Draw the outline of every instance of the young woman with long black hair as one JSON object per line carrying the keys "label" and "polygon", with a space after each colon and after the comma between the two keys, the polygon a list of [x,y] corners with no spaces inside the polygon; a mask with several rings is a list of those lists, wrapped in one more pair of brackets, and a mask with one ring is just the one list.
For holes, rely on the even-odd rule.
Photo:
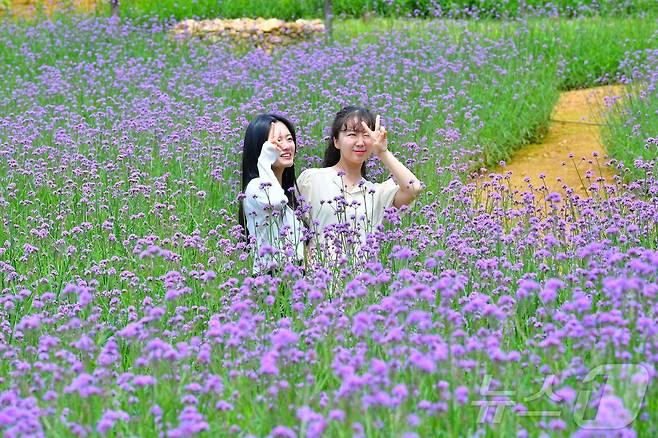
{"label": "young woman with long black hair", "polygon": [[[388,150],[387,131],[380,123],[380,117],[372,114],[368,109],[357,106],[348,106],[341,109],[333,120],[324,159],[323,168],[308,169],[301,173],[297,181],[299,192],[311,208],[311,221],[318,226],[319,237],[322,241],[322,232],[332,227],[336,228],[348,224],[358,236],[361,243],[365,242],[366,235],[382,223],[385,209],[392,206],[399,208],[411,204],[422,190],[422,182]],[[382,183],[374,183],[366,179],[366,162],[373,153],[391,174],[391,178]]]}
{"label": "young woman with long black hair", "polygon": [[290,262],[298,264],[304,260],[304,225],[296,216],[294,211],[298,205],[295,193],[295,178],[294,161],[296,150],[296,136],[293,124],[286,118],[276,114],[260,114],[250,122],[245,133],[242,161],[242,187],[243,195],[239,213],[239,221],[255,245],[253,273],[271,273],[284,268],[284,264]]}

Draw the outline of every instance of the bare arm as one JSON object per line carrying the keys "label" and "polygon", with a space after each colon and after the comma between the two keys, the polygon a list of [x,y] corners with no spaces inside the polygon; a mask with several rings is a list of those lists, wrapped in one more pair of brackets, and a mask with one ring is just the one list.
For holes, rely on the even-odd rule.
{"label": "bare arm", "polygon": [[374,152],[393,176],[397,182],[399,187],[394,198],[393,205],[397,208],[410,204],[421,193],[423,184],[417,177],[388,150],[386,129],[380,125],[380,116],[376,115],[375,129],[373,132],[363,121],[362,124],[373,140]]}
{"label": "bare arm", "polygon": [[393,176],[398,184],[399,188],[394,197],[393,205],[397,208],[409,204],[415,200],[422,190],[422,182],[403,164],[388,150],[387,150],[378,155],[383,164]]}

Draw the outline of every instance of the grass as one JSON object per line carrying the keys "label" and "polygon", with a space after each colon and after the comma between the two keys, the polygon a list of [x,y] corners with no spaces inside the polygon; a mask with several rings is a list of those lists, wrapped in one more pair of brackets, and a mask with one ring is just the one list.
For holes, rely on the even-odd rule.
{"label": "grass", "polygon": [[[465,31],[476,33],[490,39],[512,39],[530,50],[537,56],[541,56],[548,63],[558,65],[560,90],[577,89],[617,82],[624,72],[622,65],[628,52],[634,52],[658,47],[655,32],[655,28],[658,22],[658,14],[648,14],[643,16],[613,17],[594,17],[586,19],[563,19],[531,18],[519,21],[497,21],[493,20],[459,21],[448,20],[435,22],[443,24],[452,38],[457,39],[463,37]],[[412,19],[371,18],[367,20],[349,19],[338,22],[335,26],[335,36],[338,41],[345,42],[364,34],[370,34],[370,40],[375,41],[377,31],[388,32],[392,31],[417,32],[427,28],[427,21]]]}
{"label": "grass", "polygon": [[[622,16],[658,13],[658,7],[652,0],[638,0],[631,2],[624,0],[601,1],[585,0],[562,0],[558,1],[536,0],[512,0],[504,2],[488,0],[333,0],[334,15],[339,18],[357,18],[374,15],[381,17],[406,18],[414,17],[431,18],[436,17],[478,19],[507,19],[516,17],[545,16],[584,17],[599,16]],[[160,20],[195,18],[207,18],[272,17],[287,20],[294,20],[300,18],[324,18],[324,0],[297,1],[293,0],[191,0],[187,1],[165,0],[121,0],[119,11],[121,16],[135,20],[147,20],[154,17]],[[106,15],[110,13],[109,1],[99,2],[96,6],[96,13]],[[0,14],[11,10],[11,0],[0,0]],[[38,0],[34,3],[36,13],[42,13],[49,8],[42,7],[46,0]],[[69,0],[60,2],[65,6],[75,3]]]}
{"label": "grass", "polygon": [[[629,54],[649,52],[658,48],[658,40],[655,29],[658,18],[654,15],[625,17],[598,17],[576,20],[556,19],[530,19],[522,23],[481,20],[458,24],[448,21],[444,22],[449,35],[456,40],[463,37],[464,32],[472,32],[490,39],[512,39],[548,64],[557,66],[557,89],[564,90],[584,88],[621,82],[625,76],[631,77],[628,66]],[[628,96],[623,103],[616,105],[608,118],[608,126],[604,131],[604,142],[610,156],[624,163],[631,178],[645,178],[647,172],[643,169],[634,169],[634,161],[638,159],[650,160],[656,156],[655,144],[646,142],[657,129],[658,118],[651,109],[655,107],[655,93],[646,92],[646,79],[636,78],[643,83],[632,86]],[[547,106],[544,112],[535,110],[536,120],[523,120],[529,129],[525,133],[506,129],[510,122],[503,118],[500,125],[493,123],[482,132],[478,140],[489,146],[484,162],[489,165],[508,159],[515,149],[524,143],[540,139],[551,112]],[[422,32],[427,22],[416,20],[385,19],[347,20],[336,24],[336,38],[343,42],[367,33],[370,41],[376,41],[376,30],[385,31]],[[552,105],[555,101],[555,96],[549,89],[540,90],[537,95]],[[552,76],[545,78],[543,83],[548,88],[556,86]],[[646,61],[646,55],[640,57],[632,64],[643,70],[642,62]],[[544,73],[551,75],[549,68]],[[490,115],[487,120],[496,119]]]}
{"label": "grass", "polygon": [[[656,139],[658,131],[658,93],[656,93],[658,58],[656,50],[630,52],[625,67],[627,72],[626,80],[631,82],[626,86],[625,93],[616,100],[610,102],[606,120],[607,124],[602,131],[603,140],[607,147],[609,155],[626,166],[627,172],[624,176],[627,180],[646,179],[650,170],[648,163],[654,162],[658,154],[658,144]],[[645,161],[639,166],[634,165],[637,160]],[[658,40],[658,33],[654,33],[653,41]]]}
{"label": "grass", "polygon": [[[499,113],[511,115],[517,110],[524,124],[515,130],[513,121],[503,117],[500,124],[492,123],[482,131],[476,140],[487,146],[484,162],[490,165],[509,158],[515,149],[524,143],[540,140],[549,119],[551,109],[557,98],[554,89],[567,90],[590,87],[619,82],[623,76],[627,54],[639,51],[658,48],[658,41],[654,30],[658,17],[651,15],[628,17],[597,17],[576,20],[558,19],[531,19],[520,22],[503,22],[487,20],[472,21],[459,23],[449,20],[432,25],[444,29],[454,41],[467,40],[471,34],[481,35],[488,40],[511,40],[535,56],[538,62],[545,66],[540,86],[536,90],[536,98],[546,103],[539,112],[536,106],[532,112],[510,100],[510,108]],[[420,20],[408,20],[376,18],[368,20],[347,20],[337,23],[335,32],[337,40],[344,43],[362,35],[367,35],[364,41],[377,42],[377,31],[388,32],[422,32],[428,28],[427,22]],[[518,100],[532,107],[533,101],[531,97]],[[490,121],[497,120],[496,114],[486,114],[485,119]],[[495,90],[487,99],[495,99]],[[509,89],[509,84],[502,84],[503,88]],[[610,150],[617,150],[611,145]],[[532,120],[530,114],[536,116]]]}
{"label": "grass", "polygon": [[[619,66],[626,53],[655,47],[657,43],[652,33],[655,17],[604,18],[596,17],[590,19],[568,20],[535,19],[524,22],[473,21],[467,22],[402,20],[382,18],[367,20],[346,20],[336,22],[336,42],[342,46],[357,38],[361,47],[395,43],[378,31],[396,35],[417,32],[411,45],[432,44],[429,35],[437,30],[456,44],[466,47],[480,41],[484,44],[510,41],[526,57],[513,60],[505,67],[520,73],[525,62],[531,67],[518,78],[491,70],[477,74],[498,76],[496,87],[477,82],[468,86],[469,94],[477,101],[456,100],[453,106],[476,107],[469,115],[485,122],[481,129],[473,129],[473,120],[464,118],[469,112],[456,115],[457,120],[451,120],[462,132],[461,144],[478,144],[482,149],[481,159],[474,157],[476,168],[480,160],[489,165],[508,159],[516,148],[525,143],[538,140],[546,128],[552,107],[557,98],[557,90],[585,87],[615,81],[620,75]],[[88,50],[116,44],[119,40],[109,34],[92,46],[77,35],[64,35],[71,40],[67,45],[54,44],[54,37],[41,32],[30,36],[29,46],[36,56],[21,58],[13,48],[11,40],[0,49],[0,56],[6,65],[12,65],[14,69],[5,83],[6,91],[11,90],[17,77],[27,80],[36,74],[38,66],[53,66],[65,59],[72,64],[78,62],[93,62],[93,53]],[[169,42],[157,28],[152,37],[145,39],[135,32],[123,38],[131,41],[118,52],[119,59],[140,58],[148,61],[153,49],[167,52],[173,66],[182,66],[191,61],[187,46]],[[413,136],[403,137],[401,141],[417,142],[421,139],[433,136],[435,127],[445,125],[447,115],[413,107],[417,104],[412,100],[410,113],[425,112],[424,122]],[[417,100],[422,96],[421,85],[431,85],[433,78],[421,73],[421,81],[411,84],[410,99]],[[245,86],[220,91],[239,101],[244,101],[251,96]],[[524,93],[508,93],[516,80],[526,84]],[[321,124],[308,133],[314,138],[322,137]],[[97,98],[92,95],[81,95],[80,106]],[[29,27],[16,26],[14,30],[18,39]],[[321,101],[311,92],[307,99],[315,103]],[[206,51],[203,46],[194,49],[197,55]],[[442,163],[446,163],[451,159],[447,154]],[[42,103],[53,102],[51,96]],[[456,75],[452,81],[462,81]],[[313,82],[317,77],[307,76]],[[501,58],[500,65],[508,61]],[[376,91],[379,85],[371,84]],[[499,68],[493,65],[484,68]],[[168,87],[164,81],[161,87]]]}
{"label": "grass", "polygon": [[[496,1],[450,0],[333,0],[334,15],[341,18],[361,17],[365,14],[396,18],[445,16],[453,18],[470,18],[474,16],[485,18],[515,17],[525,14],[552,14],[559,13],[564,16],[578,15],[582,16],[593,15],[614,16],[658,12],[656,4],[650,0],[639,0],[631,2],[620,0],[601,2],[574,0],[549,1],[543,0],[533,0],[500,2]],[[185,2],[170,0],[124,0],[121,5],[120,12],[123,16],[135,19],[151,16],[166,20],[172,17],[178,20],[191,17],[206,18],[272,17],[290,20],[301,18],[322,18],[324,1],[320,0],[297,1],[289,0],[224,0],[220,2],[213,0],[196,0]]]}

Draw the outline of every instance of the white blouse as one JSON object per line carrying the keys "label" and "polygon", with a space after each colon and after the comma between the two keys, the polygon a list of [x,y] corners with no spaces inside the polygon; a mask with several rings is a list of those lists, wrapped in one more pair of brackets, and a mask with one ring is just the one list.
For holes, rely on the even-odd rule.
{"label": "white blouse", "polygon": [[278,181],[271,167],[280,154],[274,145],[268,141],[263,144],[262,150],[257,162],[259,177],[251,180],[246,187],[243,202],[243,207],[249,235],[255,237],[255,246],[253,273],[265,272],[276,267],[283,268],[287,262],[301,262],[304,258],[304,244],[303,240],[304,230],[303,223],[297,219],[293,210],[288,204],[288,199],[284,190]]}
{"label": "white blouse", "polygon": [[364,179],[359,185],[349,188],[345,184],[342,178],[334,168],[313,168],[304,170],[299,176],[297,182],[299,193],[311,208],[310,215],[311,223],[317,226],[319,240],[323,242],[323,234],[327,226],[334,224],[349,224],[350,229],[358,232],[361,243],[365,243],[366,235],[375,230],[378,225],[382,223],[385,209],[393,205],[395,195],[399,188],[393,179],[389,179],[382,183],[374,183]]}

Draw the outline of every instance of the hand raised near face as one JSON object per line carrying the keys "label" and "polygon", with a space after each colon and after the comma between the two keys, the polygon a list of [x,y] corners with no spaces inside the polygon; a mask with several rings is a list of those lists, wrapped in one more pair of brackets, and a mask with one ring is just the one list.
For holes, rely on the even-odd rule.
{"label": "hand raised near face", "polygon": [[268,135],[268,139],[266,143],[264,143],[261,153],[265,160],[271,164],[275,162],[279,156],[281,152],[282,148],[280,140],[280,136],[279,129],[275,122],[271,122],[270,129]]}
{"label": "hand raised near face", "polygon": [[365,132],[369,134],[372,140],[373,144],[373,153],[378,156],[388,150],[387,139],[387,132],[385,128],[380,125],[380,115],[377,115],[375,122],[375,129],[371,130],[366,123],[362,121],[363,128],[365,129]]}
{"label": "hand raised near face", "polygon": [[278,126],[275,122],[271,122],[270,128],[268,136],[268,141],[273,144],[279,149],[281,149],[280,138],[280,130]]}

